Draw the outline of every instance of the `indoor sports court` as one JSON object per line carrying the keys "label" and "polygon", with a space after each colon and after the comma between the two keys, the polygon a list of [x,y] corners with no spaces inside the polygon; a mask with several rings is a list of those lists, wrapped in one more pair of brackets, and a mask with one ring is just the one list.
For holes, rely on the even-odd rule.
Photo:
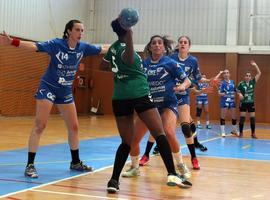
{"label": "indoor sports court", "polygon": [[[270,194],[270,108],[270,63],[270,40],[269,36],[270,4],[267,0],[169,0],[165,1],[159,0],[60,0],[56,1],[46,0],[0,0],[0,133],[1,137],[0,148],[0,198],[13,200],[36,199],[109,199],[129,200],[194,199],[254,200],[267,199]],[[225,124],[221,124],[220,86],[215,86],[208,95],[210,129],[206,128],[205,109],[201,115],[201,127],[196,129],[198,141],[208,149],[202,152],[196,147],[196,153],[200,166],[200,170],[194,170],[191,160],[190,149],[186,142],[179,119],[177,123],[176,135],[179,142],[184,162],[190,171],[192,187],[184,189],[176,186],[167,186],[167,172],[160,155],[153,155],[153,147],[150,153],[150,161],[144,166],[140,166],[140,176],[125,178],[120,176],[119,183],[120,191],[112,193],[106,191],[107,184],[112,175],[116,152],[121,140],[112,105],[112,99],[114,88],[114,72],[100,70],[100,64],[107,52],[103,53],[103,47],[114,43],[117,38],[111,27],[111,21],[118,17],[123,8],[131,8],[138,12],[138,21],[132,25],[134,50],[143,58],[145,47],[152,35],[169,35],[175,42],[175,48],[179,50],[178,38],[184,35],[191,39],[189,53],[198,59],[200,71],[212,80],[220,71],[228,70],[235,85],[234,96],[237,125],[232,125],[232,118],[229,111],[225,117]],[[86,57],[77,53],[76,58],[80,61],[74,71],[71,64],[63,65],[69,58],[52,48],[48,56],[45,46],[37,46],[25,49],[25,45],[60,38],[67,33],[69,42],[72,32],[66,32],[65,25],[71,19],[78,19],[83,26],[79,40],[102,47],[98,52],[88,52]],[[58,68],[65,66],[67,71],[65,77],[75,77],[70,79],[73,99],[68,96],[63,102],[47,92],[47,97],[36,96],[46,92],[39,85],[48,67],[55,56],[59,61]],[[254,111],[248,109],[243,126],[243,135],[239,135],[239,124],[243,118],[241,108],[243,101],[239,94],[238,84],[245,79],[248,72],[256,82],[253,90],[254,98]],[[36,131],[37,136],[43,134],[38,143],[34,165],[39,178],[25,175],[25,170],[29,163],[29,154],[32,150],[35,142],[29,135]],[[69,150],[76,146],[76,133],[78,133],[80,159],[85,165],[93,167],[93,171],[70,170],[75,153]],[[196,94],[190,93],[190,115],[197,125]],[[149,131],[140,142],[140,158],[145,152]],[[130,168],[131,160],[129,156],[121,174]],[[221,133],[221,126],[225,127],[225,138]],[[233,127],[237,127],[237,134],[231,134]],[[68,108],[69,103],[75,105],[72,111]],[[74,119],[74,115],[78,116],[78,125]],[[39,104],[44,98],[47,104]],[[70,52],[74,50],[68,43]],[[222,81],[224,76],[220,76],[218,80]],[[47,111],[49,116],[44,116]]]}

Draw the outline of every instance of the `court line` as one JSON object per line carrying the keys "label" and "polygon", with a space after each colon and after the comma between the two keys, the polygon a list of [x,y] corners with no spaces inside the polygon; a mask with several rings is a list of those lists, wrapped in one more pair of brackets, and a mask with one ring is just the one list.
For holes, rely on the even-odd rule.
{"label": "court line", "polygon": [[241,148],[243,149],[247,149],[251,147],[251,145],[249,144],[247,145],[245,145]]}
{"label": "court line", "polygon": [[101,199],[116,200],[116,199],[119,200],[127,200],[129,199],[122,198],[106,197],[92,195],[80,194],[76,193],[76,194],[73,193],[59,192],[52,191],[46,190],[45,190],[34,189],[30,191],[37,192],[47,193],[54,194],[63,195],[74,196],[85,197],[92,198]]}
{"label": "court line", "polygon": [[[35,162],[36,166],[38,163],[39,165],[44,164],[49,164],[64,163],[70,163],[70,160],[66,161],[68,160],[64,161],[60,161],[44,162]],[[102,157],[104,158],[90,159],[84,159],[82,160],[87,162],[90,161],[108,160],[111,160],[115,158],[109,157]],[[21,165],[25,165],[25,162],[21,163],[14,163],[10,164],[6,163],[0,163],[0,166],[14,166]]]}
{"label": "court line", "polygon": [[0,198],[1,198],[14,195],[18,193],[29,191],[34,189],[49,185],[57,183],[63,181],[68,180],[79,177],[84,176],[89,174],[93,174],[107,169],[113,167],[113,165],[109,165],[111,166],[108,166],[98,169],[93,172],[88,172],[73,176],[62,179],[61,179],[54,181],[39,185],[40,186],[36,186],[25,189],[10,193],[0,196]]}

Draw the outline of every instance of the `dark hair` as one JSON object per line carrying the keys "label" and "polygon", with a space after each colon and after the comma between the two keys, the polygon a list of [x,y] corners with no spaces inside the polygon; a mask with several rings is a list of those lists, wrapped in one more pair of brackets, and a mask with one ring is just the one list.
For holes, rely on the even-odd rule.
{"label": "dark hair", "polygon": [[191,41],[189,37],[184,35],[182,37],[181,35],[178,39],[178,43],[182,38],[186,38],[188,41],[189,45],[191,45]]}
{"label": "dark hair", "polygon": [[65,29],[63,33],[63,39],[67,39],[69,37],[68,30],[70,30],[71,31],[75,23],[83,23],[81,21],[74,19],[72,20],[71,20],[66,24]]}
{"label": "dark hair", "polygon": [[127,31],[121,27],[120,22],[119,24],[118,18],[116,19],[111,22],[111,26],[113,30],[117,35],[119,37],[123,36],[125,35]]}
{"label": "dark hair", "polygon": [[146,45],[144,49],[144,53],[146,57],[152,56],[152,52],[150,50],[150,46],[154,38],[158,37],[162,39],[165,49],[166,52],[165,53],[166,55],[170,55],[173,52],[174,48],[175,42],[172,38],[171,36],[165,35],[164,36],[158,35],[153,35],[150,39],[150,40],[147,45]]}

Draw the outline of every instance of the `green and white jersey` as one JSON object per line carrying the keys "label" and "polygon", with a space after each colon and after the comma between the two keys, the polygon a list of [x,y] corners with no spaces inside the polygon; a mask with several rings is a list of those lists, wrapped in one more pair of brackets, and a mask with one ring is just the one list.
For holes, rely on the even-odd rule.
{"label": "green and white jersey", "polygon": [[142,97],[148,95],[150,92],[149,87],[146,76],[143,70],[141,57],[134,51],[134,62],[132,65],[125,63],[122,59],[122,55],[125,51],[126,45],[125,43],[121,43],[119,40],[112,44],[103,59],[111,63],[111,69],[114,74],[114,90],[112,100],[128,99],[132,99]]}
{"label": "green and white jersey", "polygon": [[240,101],[242,102],[240,103],[254,103],[254,91],[256,82],[255,78],[251,80],[247,83],[245,81],[241,81],[238,86],[237,88],[239,92],[243,95],[244,99]]}

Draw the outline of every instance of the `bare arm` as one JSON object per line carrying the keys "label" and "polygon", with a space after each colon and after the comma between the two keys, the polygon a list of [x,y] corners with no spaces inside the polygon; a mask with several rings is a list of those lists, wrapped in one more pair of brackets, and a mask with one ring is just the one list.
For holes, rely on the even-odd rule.
{"label": "bare arm", "polygon": [[259,79],[261,75],[261,72],[258,66],[254,60],[251,60],[250,63],[254,68],[255,66],[255,68],[257,72],[257,74],[255,76],[255,81],[257,82]]}
{"label": "bare arm", "polygon": [[38,50],[36,44],[34,42],[28,41],[24,41],[16,39],[12,39],[9,35],[4,32],[2,33],[4,34],[0,34],[0,45],[11,45],[16,46],[23,49],[30,51],[33,51],[34,52]]}
{"label": "bare arm", "polygon": [[128,64],[133,64],[134,62],[134,53],[133,40],[132,36],[133,32],[131,28],[127,29],[127,34],[126,32],[125,38],[126,48],[122,56],[123,61]]}
{"label": "bare arm", "polygon": [[180,92],[185,90],[190,87],[191,83],[192,82],[188,79],[190,78],[186,78],[184,82],[182,84],[178,85],[175,87],[174,86],[174,91]]}

